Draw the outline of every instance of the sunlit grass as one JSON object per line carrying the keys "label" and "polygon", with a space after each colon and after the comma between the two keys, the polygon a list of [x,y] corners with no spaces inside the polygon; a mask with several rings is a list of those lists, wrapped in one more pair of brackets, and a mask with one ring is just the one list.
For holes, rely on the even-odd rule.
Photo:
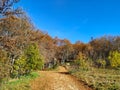
{"label": "sunlit grass", "polygon": [[93,68],[95,69],[85,70],[80,69],[78,70],[73,70],[72,69],[71,74],[77,77],[86,84],[91,87],[97,90],[120,90],[120,70],[116,70],[104,69],[97,69]]}
{"label": "sunlit grass", "polygon": [[30,81],[38,77],[40,75],[36,72],[32,72],[31,74],[24,76],[23,76],[19,79],[10,79],[9,81],[2,85],[2,87],[0,87],[0,90],[31,90],[30,83]]}

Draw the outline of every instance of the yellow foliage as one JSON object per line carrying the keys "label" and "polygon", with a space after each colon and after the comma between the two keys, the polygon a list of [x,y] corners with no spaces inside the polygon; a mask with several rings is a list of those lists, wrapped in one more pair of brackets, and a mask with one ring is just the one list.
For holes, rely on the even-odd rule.
{"label": "yellow foliage", "polygon": [[108,58],[110,62],[111,67],[116,67],[114,68],[120,67],[120,52],[116,51],[112,51],[114,52],[110,52],[110,54]]}

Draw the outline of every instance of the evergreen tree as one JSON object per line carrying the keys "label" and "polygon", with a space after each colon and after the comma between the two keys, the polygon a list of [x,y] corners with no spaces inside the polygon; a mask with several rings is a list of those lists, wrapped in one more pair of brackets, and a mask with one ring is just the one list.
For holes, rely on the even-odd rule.
{"label": "evergreen tree", "polygon": [[43,57],[42,57],[38,48],[37,44],[33,43],[32,45],[31,43],[25,51],[26,58],[27,62],[27,67],[30,69],[35,70],[39,69],[40,71],[43,67],[43,63],[44,65],[43,61]]}

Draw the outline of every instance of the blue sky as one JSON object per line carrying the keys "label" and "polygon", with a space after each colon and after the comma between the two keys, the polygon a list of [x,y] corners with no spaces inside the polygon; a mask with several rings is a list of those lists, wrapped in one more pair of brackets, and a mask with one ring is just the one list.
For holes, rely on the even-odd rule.
{"label": "blue sky", "polygon": [[106,35],[120,35],[120,0],[30,0],[26,2],[26,0],[21,0],[18,5],[19,6],[21,6],[28,14],[31,18],[33,22],[36,26],[38,28],[49,33],[49,35],[53,37],[57,36],[62,39],[65,38],[66,38],[72,42],[73,43],[79,40],[84,42],[88,42],[91,38],[92,36],[93,38],[100,37]]}

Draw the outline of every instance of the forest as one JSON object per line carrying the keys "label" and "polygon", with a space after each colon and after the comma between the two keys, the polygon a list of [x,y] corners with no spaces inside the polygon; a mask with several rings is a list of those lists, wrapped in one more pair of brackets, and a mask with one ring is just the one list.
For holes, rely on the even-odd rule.
{"label": "forest", "polygon": [[[47,69],[56,67],[60,65],[62,65],[70,69],[70,73],[73,73],[78,70],[78,71],[82,69],[82,70],[86,71],[90,69],[110,70],[114,70],[118,72],[119,72],[120,68],[120,36],[105,36],[98,38],[91,38],[91,39],[88,43],[84,43],[80,41],[76,41],[76,43],[72,44],[69,40],[65,39],[61,39],[56,36],[55,38],[52,37],[47,33],[43,31],[36,28],[26,13],[25,11],[20,8],[15,8],[13,9],[14,4],[19,2],[19,0],[0,0],[0,86],[1,86],[5,83],[11,78],[13,78],[11,79],[23,77],[22,76],[30,74],[32,71],[41,70],[47,70]],[[110,90],[118,90],[120,89],[120,87],[115,86],[119,89],[107,89]],[[90,87],[97,88],[98,86],[96,87],[92,86]],[[104,90],[102,89],[95,89],[98,90]],[[119,83],[120,81],[117,82],[117,79],[116,82]]]}

